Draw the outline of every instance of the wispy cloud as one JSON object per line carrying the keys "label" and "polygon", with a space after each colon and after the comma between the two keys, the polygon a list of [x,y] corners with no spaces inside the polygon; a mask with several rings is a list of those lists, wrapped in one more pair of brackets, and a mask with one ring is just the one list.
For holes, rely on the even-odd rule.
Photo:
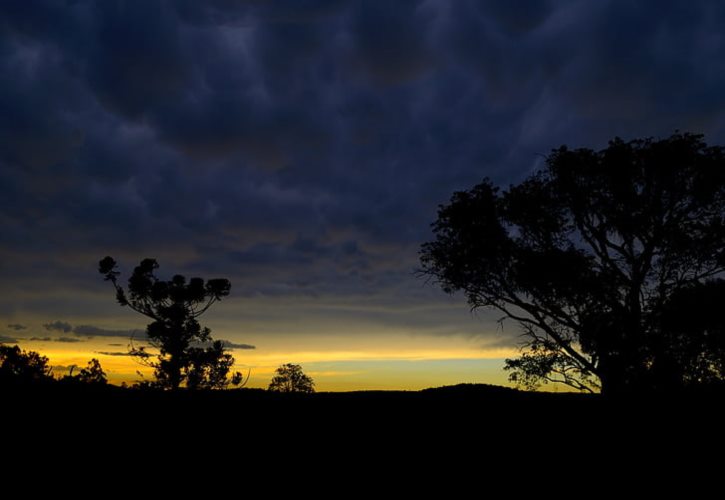
{"label": "wispy cloud", "polygon": [[59,338],[55,338],[52,340],[56,342],[67,343],[71,343],[84,342],[85,340],[80,338],[74,337],[57,337]]}
{"label": "wispy cloud", "polygon": [[15,323],[17,324],[8,324],[7,327],[13,330],[18,331],[24,330],[28,328],[24,325],[20,324]]}
{"label": "wispy cloud", "polygon": [[79,368],[78,365],[74,365],[73,364],[69,365],[52,365],[53,370],[57,374],[61,374],[66,373],[71,371],[69,370],[75,370]]}
{"label": "wispy cloud", "polygon": [[[232,349],[249,350],[256,349],[256,346],[249,344],[241,343],[237,343],[224,339],[217,339],[222,343],[225,348]],[[212,342],[197,342],[193,344],[197,347],[208,347],[212,345]]]}
{"label": "wispy cloud", "polygon": [[85,340],[80,338],[74,337],[51,337],[45,336],[47,337],[32,337],[28,339],[29,341],[42,342],[52,342],[69,343],[73,343],[84,342]]}

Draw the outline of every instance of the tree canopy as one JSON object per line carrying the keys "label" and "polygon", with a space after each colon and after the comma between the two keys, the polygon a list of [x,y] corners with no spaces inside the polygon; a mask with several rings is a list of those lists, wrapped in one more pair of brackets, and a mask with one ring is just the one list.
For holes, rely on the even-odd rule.
{"label": "tree canopy", "polygon": [[117,263],[110,257],[106,257],[99,262],[99,271],[114,286],[118,303],[152,319],[146,330],[146,334],[149,344],[158,350],[156,358],[143,347],[132,345],[130,353],[145,364],[153,367],[157,386],[166,389],[176,389],[183,385],[189,389],[210,389],[226,387],[228,383],[239,384],[243,378],[237,371],[230,380],[228,376],[234,362],[233,356],[227,352],[222,342],[212,340],[210,328],[202,328],[197,318],[207,311],[216,302],[229,295],[232,286],[227,279],[213,279],[206,281],[197,277],[187,280],[183,275],[176,275],[169,281],[159,279],[155,274],[159,266],[155,259],[144,259],[134,270],[128,281],[127,290],[118,284]]}
{"label": "tree canopy", "polygon": [[548,381],[562,382],[579,389],[618,393],[637,390],[668,389],[725,378],[723,316],[715,312],[724,305],[722,274],[725,269],[725,149],[706,145],[701,135],[677,133],[666,139],[612,140],[604,150],[558,148],[547,157],[545,167],[518,184],[502,190],[487,179],[470,190],[455,193],[448,205],[441,206],[433,226],[435,239],[421,246],[422,271],[436,279],[447,293],[462,291],[473,308],[490,307],[522,325],[525,340],[520,358],[506,361],[512,380],[533,387]]}
{"label": "tree canopy", "polygon": [[49,359],[34,351],[23,351],[18,346],[0,345],[0,383],[25,383],[52,380],[51,372],[52,368],[48,365]]}
{"label": "tree canopy", "polygon": [[285,364],[278,367],[270,384],[268,390],[275,392],[288,392],[311,393],[315,392],[313,379],[305,374],[300,365],[292,364]]}
{"label": "tree canopy", "polygon": [[62,382],[87,384],[99,386],[106,385],[107,383],[107,376],[101,365],[100,360],[93,358],[88,362],[86,367],[81,369],[77,375],[72,374],[76,366],[71,366],[70,373],[61,379]]}

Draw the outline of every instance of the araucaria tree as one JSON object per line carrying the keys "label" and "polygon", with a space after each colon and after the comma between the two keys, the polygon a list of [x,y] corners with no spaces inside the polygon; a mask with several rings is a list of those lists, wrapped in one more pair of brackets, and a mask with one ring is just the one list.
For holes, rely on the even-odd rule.
{"label": "araucaria tree", "polygon": [[235,359],[226,351],[222,342],[212,340],[210,329],[201,327],[197,319],[216,302],[229,295],[231,284],[227,279],[214,279],[206,281],[200,278],[191,278],[188,282],[184,276],[176,275],[169,281],[159,280],[155,274],[158,265],[155,259],[144,259],[135,269],[128,281],[127,290],[118,284],[117,263],[110,257],[106,257],[99,262],[99,272],[115,287],[117,300],[120,304],[152,319],[146,331],[149,344],[158,350],[157,360],[143,347],[131,347],[130,353],[153,368],[157,386],[166,389],[176,389],[183,385],[190,389],[213,388],[225,388],[228,383],[239,384],[243,378],[238,372],[229,380],[229,373]]}
{"label": "araucaria tree", "polygon": [[[463,291],[472,308],[490,307],[522,325],[525,339],[520,358],[506,361],[512,380],[532,388],[549,381],[562,382],[578,389],[618,394],[635,391],[666,390],[725,379],[725,322],[721,313],[725,297],[722,278],[725,267],[725,148],[707,146],[700,135],[678,133],[664,140],[611,141],[604,150],[558,148],[548,156],[545,167],[519,184],[502,191],[487,180],[468,191],[455,193],[447,206],[441,206],[434,227],[435,239],[421,247],[422,271],[436,279],[447,292]],[[712,308],[719,302],[720,314],[696,305],[706,303]]]}

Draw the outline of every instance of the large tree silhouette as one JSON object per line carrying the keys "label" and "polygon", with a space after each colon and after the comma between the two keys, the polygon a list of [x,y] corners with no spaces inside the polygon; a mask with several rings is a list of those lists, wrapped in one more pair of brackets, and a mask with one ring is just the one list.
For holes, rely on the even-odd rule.
{"label": "large tree silhouette", "polygon": [[[127,291],[118,282],[117,263],[110,257],[106,257],[99,262],[99,272],[114,285],[118,303],[152,319],[146,330],[148,341],[159,353],[156,359],[143,347],[132,347],[130,353],[153,368],[157,386],[167,389],[178,389],[183,383],[189,389],[212,388],[223,388],[230,382],[228,376],[235,359],[226,350],[222,342],[212,340],[210,329],[201,327],[197,319],[216,302],[229,295],[231,284],[227,279],[213,279],[206,281],[200,278],[191,278],[188,282],[184,276],[176,275],[169,281],[159,280],[155,274],[158,265],[155,259],[144,259],[134,270],[128,281]],[[241,375],[237,373],[230,379],[234,385],[241,383]]]}
{"label": "large tree silhouette", "polygon": [[711,317],[696,324],[674,324],[671,317],[683,313],[683,305],[705,290],[722,290],[722,285],[710,282],[725,270],[725,153],[723,147],[708,147],[700,135],[678,133],[664,140],[611,141],[604,150],[558,148],[548,156],[545,167],[519,184],[502,191],[487,180],[468,191],[455,193],[448,205],[441,206],[434,227],[435,239],[421,247],[422,271],[435,278],[447,292],[463,291],[472,308],[491,307],[522,325],[526,340],[521,358],[506,361],[513,380],[531,386],[550,381],[563,382],[579,389],[616,393],[683,386],[693,382],[724,377],[722,358],[723,320]]}

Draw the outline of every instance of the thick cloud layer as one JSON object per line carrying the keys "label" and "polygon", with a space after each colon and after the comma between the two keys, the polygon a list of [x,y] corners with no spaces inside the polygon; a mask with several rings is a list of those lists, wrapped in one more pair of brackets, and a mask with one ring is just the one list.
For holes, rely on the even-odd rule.
{"label": "thick cloud layer", "polygon": [[725,126],[725,5],[717,0],[689,3],[661,0],[656,2],[547,0],[505,1],[286,1],[276,2],[40,1],[10,0],[0,3],[0,199],[2,316],[36,312],[80,318],[103,285],[93,269],[98,259],[111,253],[129,267],[145,256],[158,257],[164,271],[230,277],[236,296],[333,298],[354,303],[364,296],[393,307],[438,302],[438,290],[423,287],[413,274],[418,245],[427,239],[436,208],[455,190],[469,187],[487,175],[501,183],[515,182],[537,167],[548,150],[561,144],[600,147],[611,137],[665,136],[677,129],[706,133],[709,141],[722,143]]}

